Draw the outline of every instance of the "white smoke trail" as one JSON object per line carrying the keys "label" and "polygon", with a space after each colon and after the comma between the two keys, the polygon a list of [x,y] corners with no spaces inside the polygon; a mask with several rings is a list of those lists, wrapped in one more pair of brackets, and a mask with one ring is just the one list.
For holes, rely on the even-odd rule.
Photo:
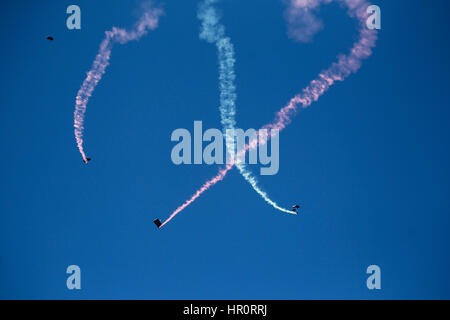
{"label": "white smoke trail", "polygon": [[[221,121],[226,139],[227,152],[233,154],[235,148],[234,137],[229,134],[235,129],[236,123],[235,119],[236,109],[236,92],[234,82],[235,78],[234,67],[235,61],[234,48],[229,37],[225,37],[225,27],[219,23],[219,17],[213,5],[218,2],[216,0],[206,0],[200,7],[198,16],[202,23],[202,29],[199,37],[211,43],[215,43],[218,51],[219,69],[220,105]],[[291,214],[296,214],[292,211],[281,207],[267,195],[268,194],[259,187],[257,179],[247,167],[244,162],[238,162],[236,165],[240,173],[258,194],[269,204],[274,208],[280,211]]]}
{"label": "white smoke trail", "polygon": [[100,45],[99,51],[90,70],[77,94],[74,115],[74,129],[77,146],[85,162],[87,162],[87,158],[83,146],[84,121],[87,104],[96,86],[101,79],[109,63],[113,43],[116,42],[123,44],[133,40],[138,40],[150,30],[154,30],[158,25],[159,18],[163,13],[161,9],[157,8],[145,9],[143,14],[131,31],[114,27],[109,31],[105,31],[105,38]]}

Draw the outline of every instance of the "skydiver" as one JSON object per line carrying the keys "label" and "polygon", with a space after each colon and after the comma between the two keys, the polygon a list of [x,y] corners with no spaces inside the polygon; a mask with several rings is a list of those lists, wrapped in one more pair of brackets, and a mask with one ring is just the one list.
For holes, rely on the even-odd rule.
{"label": "skydiver", "polygon": [[162,224],[160,220],[158,219],[156,219],[153,221],[154,223],[158,228],[159,230]]}

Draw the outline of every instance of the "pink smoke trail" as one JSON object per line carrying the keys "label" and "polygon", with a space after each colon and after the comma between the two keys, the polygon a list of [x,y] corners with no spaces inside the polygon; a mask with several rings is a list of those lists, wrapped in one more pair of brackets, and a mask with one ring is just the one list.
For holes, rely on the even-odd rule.
{"label": "pink smoke trail", "polygon": [[[261,127],[267,129],[275,129],[281,131],[290,123],[293,115],[297,112],[299,107],[304,109],[308,107],[327,91],[336,81],[342,81],[360,68],[362,60],[367,59],[371,54],[377,39],[377,31],[366,29],[366,21],[368,17],[366,10],[369,5],[365,0],[338,0],[348,7],[348,12],[350,16],[355,17],[359,20],[359,38],[352,48],[347,56],[340,55],[337,62],[333,63],[329,68],[321,72],[317,78],[311,81],[309,85],[303,89],[301,93],[292,98],[287,105],[277,112],[274,122]],[[188,200],[174,211],[162,225],[167,224],[170,220],[187,207],[215,184],[224,179],[229,170],[236,164],[232,163],[220,170],[218,174],[209,180]],[[322,3],[328,3],[333,0],[291,0],[288,10],[288,14],[294,15],[299,13],[301,10],[310,15],[310,10]],[[245,152],[251,148],[255,148],[258,144],[257,140],[254,139],[240,151]],[[258,136],[264,138],[258,143],[265,144],[270,137]]]}
{"label": "pink smoke trail", "polygon": [[101,42],[99,50],[91,68],[81,86],[77,94],[74,115],[74,128],[76,143],[84,161],[87,162],[87,158],[83,146],[83,141],[84,121],[87,104],[96,86],[101,79],[109,63],[113,43],[116,42],[123,44],[133,40],[138,40],[150,30],[154,30],[158,25],[159,18],[163,13],[161,9],[156,8],[146,9],[141,17],[137,22],[133,30],[129,31],[114,27],[109,31],[105,31],[105,39]]}
{"label": "pink smoke trail", "polygon": [[224,168],[219,170],[219,173],[214,177],[207,181],[194,195],[183,204],[176,209],[162,224],[160,228],[164,226],[166,224],[174,217],[188,206],[197,199],[200,195],[218,182],[222,180],[230,169],[234,166],[234,162],[233,164],[229,164]]}

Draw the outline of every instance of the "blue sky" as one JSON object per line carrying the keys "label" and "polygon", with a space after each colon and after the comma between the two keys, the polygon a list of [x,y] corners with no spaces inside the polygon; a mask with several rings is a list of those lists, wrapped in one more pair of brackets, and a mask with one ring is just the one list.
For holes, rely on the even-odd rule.
{"label": "blue sky", "polygon": [[[282,215],[264,203],[235,170],[158,232],[152,222],[154,218],[165,218],[218,170],[217,166],[197,165],[175,166],[171,161],[171,132],[177,128],[192,129],[194,120],[202,120],[204,128],[220,128],[216,48],[198,38],[197,1],[162,1],[166,13],[158,29],[138,41],[113,47],[111,63],[88,105],[85,136],[87,154],[93,158],[89,166],[83,165],[73,137],[73,116],[75,96],[97,52],[105,31],[113,26],[130,27],[139,15],[139,1],[80,1],[16,1],[2,4],[0,24],[1,61],[1,135],[0,298],[7,299],[326,299],[413,299],[450,298],[449,219],[449,86],[448,1],[437,0],[430,2],[414,0],[376,1],[382,11],[382,27],[374,53],[358,72],[332,88],[316,103],[302,113],[280,134],[280,170],[277,175],[260,177],[261,186],[276,200],[285,207],[299,202],[303,207],[301,216]],[[225,25],[236,49],[237,120],[239,128],[257,128],[272,120],[274,113],[336,59],[337,53],[346,53],[357,35],[354,21],[336,4],[321,7],[319,15],[326,25],[310,44],[296,43],[287,37],[281,0],[223,0],[220,7]],[[382,291],[369,291],[366,287],[366,267],[373,264],[381,266]],[[82,291],[66,289],[66,267],[72,264],[81,266]],[[67,30],[65,8],[72,4],[81,6],[82,30]],[[56,38],[52,43],[44,38],[49,34]]]}

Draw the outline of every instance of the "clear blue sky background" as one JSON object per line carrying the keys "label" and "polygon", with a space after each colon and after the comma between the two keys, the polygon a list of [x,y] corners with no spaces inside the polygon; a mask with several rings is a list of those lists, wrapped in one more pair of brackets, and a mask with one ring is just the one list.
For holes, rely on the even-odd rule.
{"label": "clear blue sky background", "polygon": [[[331,89],[281,133],[280,174],[260,178],[261,184],[281,205],[303,204],[301,216],[282,215],[264,203],[235,170],[159,232],[152,223],[153,218],[165,218],[206,180],[217,172],[218,166],[175,166],[170,159],[170,133],[177,128],[192,128],[194,120],[202,120],[205,128],[219,128],[216,47],[198,39],[197,1],[165,1],[160,27],[138,42],[114,46],[111,63],[88,106],[86,122],[86,149],[93,162],[84,166],[74,142],[73,117],[75,96],[90,67],[106,30],[113,26],[130,27],[139,15],[139,1],[2,1],[0,25],[1,149],[0,298],[86,299],[103,298],[190,299],[266,299],[343,298],[369,299],[450,298],[449,257],[449,138],[449,1],[376,0],[382,11],[382,28],[374,54],[357,73]],[[273,119],[273,114],[341,53],[346,53],[357,36],[355,24],[336,3],[321,8],[320,15],[326,26],[308,45],[292,42],[287,36],[281,0],[225,0],[220,7],[227,30],[235,45],[238,101],[237,125],[242,128],[257,128]],[[66,268],[73,263],[82,269],[82,291],[69,291],[66,287]],[[373,263],[381,267],[382,291],[369,291],[366,287],[366,268]],[[66,29],[66,7],[72,3],[82,7],[82,30]],[[54,43],[44,39],[49,34],[55,37]]]}

